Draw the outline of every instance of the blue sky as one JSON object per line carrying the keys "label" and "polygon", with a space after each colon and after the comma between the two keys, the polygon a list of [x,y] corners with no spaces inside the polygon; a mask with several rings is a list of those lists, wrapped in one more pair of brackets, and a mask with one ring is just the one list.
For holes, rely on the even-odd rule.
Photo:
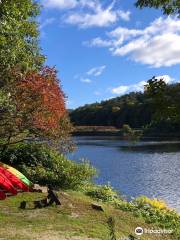
{"label": "blue sky", "polygon": [[167,83],[180,81],[180,20],[175,17],[167,17],[162,15],[161,11],[152,9],[145,9],[141,10],[134,8],[134,0],[118,1],[107,0],[102,1],[98,0],[43,0],[41,3],[43,7],[39,20],[40,26],[40,42],[43,52],[47,57],[47,64],[51,66],[56,66],[63,89],[68,98],[67,103],[68,108],[75,108],[85,104],[103,100],[122,95],[131,91],[141,91],[145,82],[153,76],[163,76]]}

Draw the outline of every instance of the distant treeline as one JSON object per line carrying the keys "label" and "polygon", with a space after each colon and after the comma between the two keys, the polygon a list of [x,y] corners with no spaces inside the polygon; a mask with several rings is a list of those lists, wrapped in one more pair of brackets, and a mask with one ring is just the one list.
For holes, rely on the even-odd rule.
{"label": "distant treeline", "polygon": [[151,106],[150,102],[148,98],[145,94],[141,93],[136,93],[132,92],[123,96],[114,98],[109,100],[103,101],[100,103],[88,104],[82,107],[80,107],[73,111],[71,111],[70,116],[71,120],[75,125],[80,126],[114,126],[120,128],[125,124],[127,124],[134,128],[139,128],[150,123],[152,118],[153,110]]}
{"label": "distant treeline", "polygon": [[[179,103],[180,106],[180,83],[168,85],[164,86],[166,90],[161,94],[162,89],[160,88],[157,96],[154,97],[146,91],[144,93],[138,92],[134,92],[118,97],[98,103],[90,104],[85,105],[74,110],[70,112],[70,116],[72,123],[76,126],[113,126],[117,128],[122,128],[123,125],[126,124],[133,128],[141,128],[151,126],[156,122],[158,129],[165,128],[172,131],[180,129],[180,120],[178,119],[174,120],[174,116],[171,114],[177,114],[177,108],[180,111]],[[162,113],[163,118],[159,121],[154,121],[156,114],[160,113],[161,109],[165,112],[169,112],[169,109],[173,109],[173,106],[177,107],[175,113],[170,114],[166,117],[164,113]],[[154,83],[153,90],[157,91],[156,90],[156,82]]]}

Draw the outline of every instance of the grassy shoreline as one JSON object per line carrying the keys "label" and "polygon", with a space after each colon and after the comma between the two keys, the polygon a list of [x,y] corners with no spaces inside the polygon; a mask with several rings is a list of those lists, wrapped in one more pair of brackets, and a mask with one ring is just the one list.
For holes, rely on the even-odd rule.
{"label": "grassy shoreline", "polygon": [[[41,239],[48,240],[93,240],[97,239],[108,240],[112,240],[107,222],[109,217],[115,218],[115,231],[117,235],[117,239],[126,238],[129,234],[134,235],[134,231],[136,227],[140,226],[147,229],[172,229],[174,235],[143,235],[142,240],[148,239],[152,240],[159,239],[176,240],[180,235],[180,216],[174,211],[168,208],[164,202],[156,199],[150,199],[143,197],[135,199],[130,203],[125,200],[109,185],[93,185],[92,178],[97,174],[96,169],[87,162],[77,163],[69,160],[57,151],[40,144],[31,144],[27,143],[17,145],[8,149],[5,154],[3,159],[4,161],[13,159],[16,163],[15,167],[23,172],[29,179],[33,179],[33,183],[38,183],[44,185],[50,184],[58,189],[67,189],[59,192],[58,193],[63,206],[57,207],[50,207],[38,209],[33,209],[33,201],[42,199],[48,194],[34,193],[23,193],[16,196],[7,198],[5,201],[0,201],[0,239],[15,240],[37,240]],[[104,211],[97,211],[91,207],[94,202],[103,206]],[[28,202],[26,211],[18,208],[23,200]],[[27,165],[23,165],[28,160]]]}
{"label": "grassy shoreline", "polygon": [[[130,234],[134,235],[134,229],[139,226],[149,229],[158,229],[157,225],[146,223],[142,218],[134,216],[133,213],[114,208],[111,204],[105,203],[99,203],[103,206],[104,212],[97,211],[91,208],[91,203],[98,202],[80,192],[69,191],[63,192],[62,191],[58,193],[62,203],[62,206],[58,207],[51,207],[40,209],[32,209],[31,203],[35,200],[43,198],[45,195],[41,193],[27,193],[19,194],[18,196],[9,198],[4,201],[0,201],[0,207],[1,211],[0,220],[0,238],[11,240],[33,240],[37,239],[52,240],[91,240],[99,239],[106,240],[110,239],[107,221],[109,215],[115,219],[115,230],[117,235],[117,239],[125,238]],[[153,240],[157,239],[161,240],[173,240],[172,235],[164,235],[144,234],[141,239],[144,240]],[[23,210],[18,209],[19,204],[23,200],[29,201],[29,209]]]}

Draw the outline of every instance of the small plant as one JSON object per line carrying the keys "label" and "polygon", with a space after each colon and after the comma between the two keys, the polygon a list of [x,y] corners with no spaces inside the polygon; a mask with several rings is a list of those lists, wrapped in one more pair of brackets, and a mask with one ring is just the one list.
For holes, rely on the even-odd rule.
{"label": "small plant", "polygon": [[130,235],[128,237],[129,240],[136,240],[136,238],[134,236]]}
{"label": "small plant", "polygon": [[135,130],[131,128],[128,124],[124,124],[122,129],[122,133],[124,138],[125,139],[129,141],[135,142],[139,141],[142,136],[142,131],[140,130]]}
{"label": "small plant", "polygon": [[109,231],[110,239],[111,240],[116,240],[117,238],[116,239],[115,228],[115,221],[113,217],[109,217],[107,222]]}

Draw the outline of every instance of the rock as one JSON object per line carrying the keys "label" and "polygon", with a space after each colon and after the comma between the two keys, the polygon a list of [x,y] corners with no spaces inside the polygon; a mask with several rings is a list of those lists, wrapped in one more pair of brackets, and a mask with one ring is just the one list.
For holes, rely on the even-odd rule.
{"label": "rock", "polygon": [[25,209],[26,207],[26,201],[22,201],[20,204],[19,208],[21,209]]}
{"label": "rock", "polygon": [[100,211],[104,211],[101,205],[96,204],[92,203],[91,206],[94,210]]}

